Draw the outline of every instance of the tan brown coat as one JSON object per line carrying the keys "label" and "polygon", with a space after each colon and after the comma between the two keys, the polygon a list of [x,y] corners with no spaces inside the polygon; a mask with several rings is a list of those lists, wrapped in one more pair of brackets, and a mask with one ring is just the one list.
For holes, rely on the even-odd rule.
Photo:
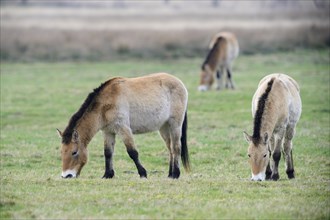
{"label": "tan brown coat", "polygon": [[159,130],[170,152],[170,162],[169,177],[174,178],[178,178],[180,174],[179,163],[180,154],[182,159],[184,167],[189,170],[188,150],[186,144],[187,115],[186,117],[188,93],[183,83],[177,78],[171,75],[164,73],[159,73],[135,78],[125,78],[119,77],[109,80],[93,91],[87,98],[79,110],[72,117],[67,127],[63,133],[58,131],[62,138],[62,178],[75,177],[79,175],[82,168],[87,163],[87,146],[93,137],[99,130],[103,130],[104,138],[105,172],[104,178],[112,178],[114,175],[113,162],[113,155],[115,143],[115,137],[119,134],[125,145],[128,153],[134,162],[141,177],[147,177],[146,171],[140,163],[135,143],[133,138],[133,134],[140,134]]}
{"label": "tan brown coat", "polygon": [[232,63],[237,57],[239,53],[239,46],[236,37],[233,33],[227,32],[220,32],[212,38],[209,47],[210,50],[202,66],[202,71],[200,75],[200,80],[199,91],[205,91],[210,89],[214,81],[214,77],[216,76],[217,82],[217,88],[218,90],[222,88],[224,78],[226,78],[226,88],[231,87],[233,90],[235,86],[232,79]]}
{"label": "tan brown coat", "polygon": [[277,74],[271,74],[263,78],[259,83],[258,88],[253,97],[252,104],[252,114],[254,118],[254,131],[252,136],[245,133],[246,140],[249,142],[248,154],[252,172],[252,180],[263,180],[268,179],[277,180],[279,177],[278,168],[278,164],[281,157],[281,150],[283,150],[286,163],[286,171],[289,178],[294,178],[294,172],[292,154],[292,142],[295,132],[295,128],[301,114],[302,106],[299,91],[299,87],[296,81],[290,77],[284,74]]}

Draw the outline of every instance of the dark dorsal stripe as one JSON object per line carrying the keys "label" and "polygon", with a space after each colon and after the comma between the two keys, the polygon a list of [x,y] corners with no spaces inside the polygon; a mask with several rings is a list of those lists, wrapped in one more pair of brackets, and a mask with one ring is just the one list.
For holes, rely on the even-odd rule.
{"label": "dark dorsal stripe", "polygon": [[210,49],[208,54],[202,66],[202,70],[206,71],[205,70],[205,67],[210,61],[214,55],[214,54],[218,48],[218,46],[220,41],[219,39],[223,37],[219,37],[216,41],[212,48]]}
{"label": "dark dorsal stripe", "polygon": [[81,119],[85,112],[92,110],[92,105],[93,107],[95,103],[95,99],[103,88],[112,80],[108,80],[100,85],[98,88],[96,88],[89,94],[84,102],[79,109],[71,118],[68,125],[64,131],[62,137],[62,143],[67,144],[69,144],[71,141],[73,132],[79,120]]}
{"label": "dark dorsal stripe", "polygon": [[268,83],[267,87],[265,91],[262,96],[261,95],[258,101],[258,108],[255,114],[254,119],[254,124],[253,139],[258,140],[260,139],[260,131],[262,124],[262,117],[264,113],[265,107],[267,100],[269,94],[272,88],[273,83],[275,79],[276,78],[272,78]]}

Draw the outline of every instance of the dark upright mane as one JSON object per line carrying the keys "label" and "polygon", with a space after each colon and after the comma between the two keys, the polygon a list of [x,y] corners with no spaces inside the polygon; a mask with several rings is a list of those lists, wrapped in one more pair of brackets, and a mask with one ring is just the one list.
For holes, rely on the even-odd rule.
{"label": "dark upright mane", "polygon": [[218,48],[218,47],[220,43],[220,39],[222,39],[222,37],[219,37],[216,41],[212,48],[210,49],[208,54],[203,64],[202,65],[202,70],[206,71],[205,70],[206,63],[207,65],[212,59],[214,55],[214,54]]}
{"label": "dark upright mane", "polygon": [[90,111],[95,101],[95,99],[98,95],[100,92],[110,80],[108,80],[100,85],[99,87],[94,89],[87,97],[86,99],[79,109],[71,118],[68,125],[64,131],[62,135],[62,143],[67,144],[69,144],[71,141],[73,132],[77,124],[77,123],[82,117],[86,111]]}
{"label": "dark upright mane", "polygon": [[264,111],[266,102],[269,94],[272,88],[273,83],[275,79],[276,78],[272,78],[268,83],[267,87],[265,91],[262,96],[261,95],[258,101],[258,108],[255,114],[254,119],[254,124],[253,139],[258,140],[260,139],[260,131],[262,123],[262,118]]}

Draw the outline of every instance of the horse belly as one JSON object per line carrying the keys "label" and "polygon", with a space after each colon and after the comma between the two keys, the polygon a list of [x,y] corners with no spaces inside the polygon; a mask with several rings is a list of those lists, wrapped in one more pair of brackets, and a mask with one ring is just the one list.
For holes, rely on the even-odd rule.
{"label": "horse belly", "polygon": [[130,117],[130,126],[133,133],[134,134],[140,134],[159,130],[169,118],[169,109],[167,108],[161,108],[157,109],[151,108],[152,109],[147,109],[144,111],[139,111],[131,112]]}

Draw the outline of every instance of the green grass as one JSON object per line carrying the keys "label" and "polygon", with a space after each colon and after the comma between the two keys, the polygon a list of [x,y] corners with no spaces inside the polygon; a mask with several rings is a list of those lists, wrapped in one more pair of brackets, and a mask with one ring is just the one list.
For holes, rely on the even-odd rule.
{"label": "green grass", "polygon": [[[278,219],[330,219],[330,153],[329,54],[329,50],[298,50],[290,52],[263,55],[241,56],[236,62],[234,68],[234,79],[238,88],[234,91],[212,91],[205,93],[197,92],[199,69],[203,59],[155,60],[130,60],[99,63],[1,63],[1,171],[0,218],[31,218],[70,219],[74,218],[97,219],[105,218],[118,219],[217,219],[221,218]],[[61,179],[60,141],[55,128],[64,129],[70,117],[80,106],[90,91],[108,78],[119,75],[131,77],[161,71],[172,73],[182,79],[189,91],[188,123],[188,142],[192,166],[192,173],[183,172],[179,180],[171,180],[167,178],[167,150],[157,132],[135,136],[142,163],[149,173],[147,180],[139,178],[134,164],[129,157],[121,140],[117,140],[114,161],[116,175],[114,179],[108,180],[100,179],[104,171],[103,144],[102,134],[98,133],[89,145],[89,161],[78,179]],[[249,182],[250,172],[246,156],[247,146],[242,131],[252,132],[251,99],[259,80],[265,75],[274,72],[284,72],[296,79],[300,85],[303,104],[303,110],[294,141],[294,159],[297,179],[288,180],[285,173],[284,160],[280,162],[280,180],[276,182]]]}

